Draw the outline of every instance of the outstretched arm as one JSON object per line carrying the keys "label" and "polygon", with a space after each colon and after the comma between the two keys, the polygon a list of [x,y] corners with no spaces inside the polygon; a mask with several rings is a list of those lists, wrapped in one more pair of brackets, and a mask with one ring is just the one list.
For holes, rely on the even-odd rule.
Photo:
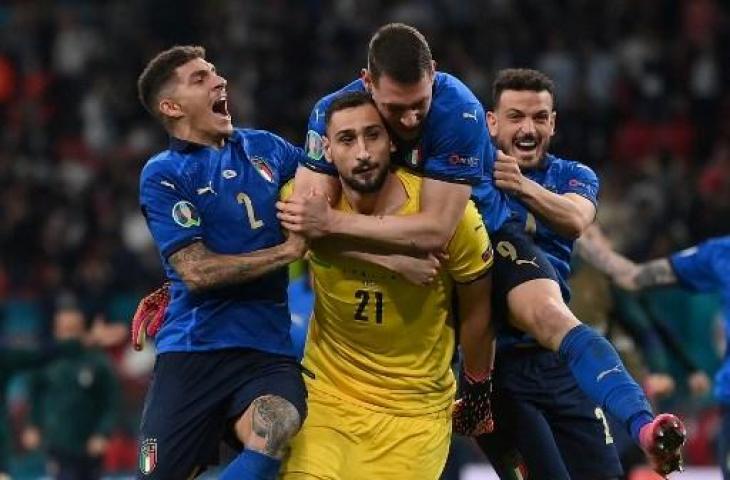
{"label": "outstretched arm", "polygon": [[592,226],[576,243],[576,251],[579,256],[610,277],[620,287],[633,291],[651,287],[677,284],[678,280],[668,258],[663,258],[640,264],[635,263],[613,250],[608,240],[603,234],[598,226]]}
{"label": "outstretched arm", "polygon": [[262,276],[287,265],[297,259],[302,257],[307,247],[303,238],[295,234],[290,234],[285,242],[276,246],[240,255],[225,255],[212,252],[200,241],[195,242],[170,255],[170,262],[191,292],[198,293],[205,291],[244,283]]}

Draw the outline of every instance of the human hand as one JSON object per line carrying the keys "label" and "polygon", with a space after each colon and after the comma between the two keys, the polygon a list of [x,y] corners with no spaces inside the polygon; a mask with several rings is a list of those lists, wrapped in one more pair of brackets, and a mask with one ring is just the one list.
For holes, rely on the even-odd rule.
{"label": "human hand", "polygon": [[287,238],[285,244],[291,257],[292,261],[301,258],[305,255],[309,248],[307,240],[304,236],[298,233],[290,231],[287,231]]}
{"label": "human hand", "polygon": [[691,392],[693,396],[699,397],[705,395],[709,391],[711,387],[711,383],[710,379],[705,372],[701,371],[695,371],[689,375],[687,381]]}
{"label": "human hand", "polygon": [[330,233],[333,211],[326,196],[322,194],[313,191],[308,194],[295,197],[277,202],[276,206],[279,211],[277,215],[283,227],[292,232],[298,233],[310,239],[320,238]]}
{"label": "human hand", "polygon": [[41,443],[41,435],[40,431],[37,427],[33,426],[26,426],[21,435],[21,443],[23,447],[27,450],[31,451],[35,450],[39,448]]}
{"label": "human hand", "polygon": [[139,351],[144,348],[146,337],[154,337],[162,326],[168,304],[170,299],[169,288],[169,282],[165,282],[162,286],[146,296],[141,300],[134,315],[132,320],[131,335],[132,343],[135,350]]}
{"label": "human hand", "polygon": [[462,367],[461,384],[461,397],[455,402],[452,417],[453,428],[455,433],[468,436],[478,436],[492,432],[494,428],[494,422],[491,402],[492,382],[491,374],[480,380],[472,379],[464,373]]}
{"label": "human hand", "polygon": [[93,435],[88,439],[87,444],[87,452],[91,457],[97,457],[103,455],[108,445],[108,441],[107,438],[101,435]]}
{"label": "human hand", "polygon": [[675,389],[675,383],[671,376],[661,373],[653,373],[648,375],[647,375],[642,384],[647,396],[652,399],[662,398],[672,394]]}
{"label": "human hand", "polygon": [[511,194],[519,196],[524,192],[525,186],[527,181],[521,171],[517,159],[504,153],[498,149],[494,166],[494,173],[495,185],[499,188],[504,190]]}
{"label": "human hand", "polygon": [[408,281],[416,285],[423,286],[427,285],[434,281],[438,273],[441,266],[441,261],[436,255],[430,253],[424,257],[416,257],[404,255],[393,255],[394,268],[393,270],[397,272]]}

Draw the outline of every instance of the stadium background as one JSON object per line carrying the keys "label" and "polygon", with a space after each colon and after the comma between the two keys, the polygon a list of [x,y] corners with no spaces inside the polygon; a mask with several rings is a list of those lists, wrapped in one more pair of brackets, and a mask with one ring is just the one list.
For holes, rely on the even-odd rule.
{"label": "stadium background", "polygon": [[[301,145],[307,117],[316,98],[350,81],[364,65],[368,37],[381,23],[398,20],[418,26],[429,40],[439,68],[461,77],[490,106],[490,82],[498,68],[527,65],[547,72],[557,84],[558,133],[551,149],[560,155],[583,161],[597,170],[602,182],[599,219],[619,249],[637,261],[657,257],[711,236],[730,233],[730,82],[728,4],[717,0],[564,0],[296,1],[173,0],[7,1],[0,3],[0,264],[0,349],[19,347],[45,350],[52,341],[52,318],[59,306],[77,305],[85,314],[89,327],[89,349],[103,349],[121,386],[105,463],[107,473],[122,475],[135,467],[134,436],[152,354],[133,354],[127,346],[128,322],[141,295],[161,282],[159,260],[137,205],[137,175],[149,155],[165,147],[166,137],[136,101],[135,81],[145,62],[159,50],[178,43],[200,43],[228,81],[234,124],[271,130]],[[641,304],[667,325],[696,362],[712,374],[723,349],[717,296],[691,295],[674,288],[645,294]],[[691,399],[684,384],[685,373],[669,354],[662,359],[639,359],[637,364],[667,370],[676,380],[677,392],[659,404],[686,413],[691,439],[686,454],[691,465],[713,465],[717,413],[710,396]],[[1,375],[9,413],[14,478],[37,478],[44,469],[44,449],[28,451],[22,437],[34,406],[27,372],[13,375]],[[616,306],[589,296],[587,302],[606,319],[615,320]],[[617,339],[631,356],[644,347],[652,353],[651,336],[633,344],[622,336]],[[455,453],[462,461],[479,458],[462,444]],[[604,281],[589,271],[586,285]]]}

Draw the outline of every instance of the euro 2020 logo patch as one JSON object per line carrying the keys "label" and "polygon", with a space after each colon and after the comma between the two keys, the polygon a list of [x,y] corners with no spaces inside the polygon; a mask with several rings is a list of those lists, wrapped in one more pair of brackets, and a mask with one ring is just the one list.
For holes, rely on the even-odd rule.
{"label": "euro 2020 logo patch", "polygon": [[201,222],[200,218],[193,204],[188,201],[183,200],[178,202],[173,206],[172,215],[173,220],[179,225],[185,228],[189,228],[195,226],[199,226]]}
{"label": "euro 2020 logo patch", "polygon": [[324,153],[323,144],[323,140],[320,134],[312,129],[307,132],[306,143],[306,155],[310,158],[317,161],[323,157]]}
{"label": "euro 2020 logo patch", "polygon": [[153,472],[157,464],[157,442],[155,438],[147,438],[140,444],[139,467],[142,474],[147,475]]}

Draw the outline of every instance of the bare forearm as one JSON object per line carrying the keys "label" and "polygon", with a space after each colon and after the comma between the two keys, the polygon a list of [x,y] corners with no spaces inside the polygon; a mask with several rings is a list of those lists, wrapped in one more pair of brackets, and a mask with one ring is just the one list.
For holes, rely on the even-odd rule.
{"label": "bare forearm", "polygon": [[410,215],[371,215],[351,214],[335,211],[333,217],[332,229],[331,233],[378,242],[384,245],[418,250],[422,252],[427,252],[440,249],[447,243],[453,233],[435,217],[423,212]]}
{"label": "bare forearm", "polygon": [[622,277],[629,275],[637,269],[637,265],[633,262],[622,255],[613,250],[608,242],[597,229],[592,228],[577,240],[575,247],[576,253],[584,260],[600,271],[613,278]]}
{"label": "bare forearm", "polygon": [[241,255],[226,255],[213,253],[204,246],[202,242],[197,242],[177,252],[170,257],[170,262],[190,290],[197,293],[208,290],[236,285],[251,281],[285,266],[297,259],[301,255],[286,242],[276,246]]}
{"label": "bare forearm", "polygon": [[491,278],[487,277],[468,285],[458,285],[457,290],[459,298],[460,330],[459,341],[462,349],[464,369],[473,377],[482,377],[488,374],[492,369],[494,361],[495,347],[495,336],[491,318],[491,305],[489,301],[491,286]]}
{"label": "bare forearm", "polygon": [[574,201],[564,195],[553,193],[532,180],[525,179],[525,188],[519,196],[520,200],[524,202],[528,209],[538,218],[551,229],[565,238],[574,239],[579,237],[592,221],[592,217],[587,218]]}

